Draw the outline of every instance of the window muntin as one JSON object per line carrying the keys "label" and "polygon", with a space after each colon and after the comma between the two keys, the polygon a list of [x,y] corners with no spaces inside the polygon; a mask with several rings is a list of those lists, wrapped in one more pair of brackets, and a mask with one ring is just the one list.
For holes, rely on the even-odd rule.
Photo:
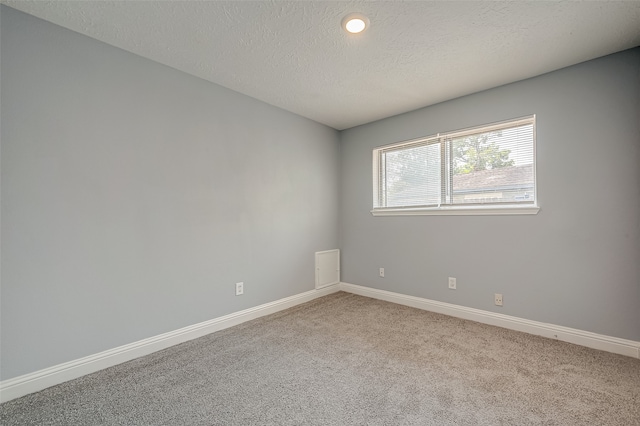
{"label": "window muntin", "polygon": [[386,210],[435,210],[456,208],[517,207],[536,206],[535,163],[535,116],[523,118],[480,127],[442,134],[374,149],[373,160],[374,213]]}

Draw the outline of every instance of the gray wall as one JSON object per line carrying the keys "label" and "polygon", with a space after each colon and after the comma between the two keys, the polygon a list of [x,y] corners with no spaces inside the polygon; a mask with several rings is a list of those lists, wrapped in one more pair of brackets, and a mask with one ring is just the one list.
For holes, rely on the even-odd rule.
{"label": "gray wall", "polygon": [[[6,379],[312,289],[314,285],[314,252],[338,247],[338,189],[339,139],[335,130],[8,8],[1,5],[1,218],[1,379]],[[234,282],[245,281],[245,296],[235,297]]]}
{"label": "gray wall", "polygon": [[[348,130],[341,133],[341,222],[342,280],[346,282],[634,340],[640,339],[640,50],[636,48],[521,82],[497,88]],[[529,115],[537,114],[537,164],[540,213],[534,216],[450,216],[372,217],[372,149],[378,146],[432,134]],[[493,293],[504,293],[504,306],[500,308],[493,305]],[[447,276],[456,277],[458,290],[454,291],[447,288]],[[378,278],[378,267],[385,267],[386,278]]]}
{"label": "gray wall", "polygon": [[[640,341],[640,49],[624,52],[535,78],[344,131],[341,144],[334,130],[0,5],[1,15],[1,193],[0,376],[3,380],[314,288],[313,252],[341,246],[343,281]],[[538,117],[538,178],[541,212],[536,216],[475,216],[371,217],[371,149],[384,144],[535,113]],[[234,282],[245,281],[245,295],[237,298],[233,292]],[[505,307],[493,306],[493,292],[504,293]],[[457,291],[447,290],[447,276],[458,278]],[[386,267],[386,279],[378,278],[378,267]]]}

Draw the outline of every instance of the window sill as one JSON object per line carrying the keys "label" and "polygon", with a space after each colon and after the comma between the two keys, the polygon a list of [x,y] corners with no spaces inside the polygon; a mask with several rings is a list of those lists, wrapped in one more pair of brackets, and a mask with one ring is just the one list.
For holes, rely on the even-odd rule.
{"label": "window sill", "polygon": [[538,206],[526,205],[528,206],[517,206],[511,205],[509,206],[475,206],[471,207],[459,206],[445,206],[436,208],[432,207],[424,208],[394,208],[374,209],[370,211],[373,216],[402,216],[425,215],[536,215],[540,209]]}

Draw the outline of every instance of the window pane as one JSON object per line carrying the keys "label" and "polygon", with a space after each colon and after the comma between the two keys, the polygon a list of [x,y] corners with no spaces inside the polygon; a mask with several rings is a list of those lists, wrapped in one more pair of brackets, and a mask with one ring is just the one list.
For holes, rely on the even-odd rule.
{"label": "window pane", "polygon": [[453,156],[452,167],[453,204],[478,203],[495,203],[534,202],[533,135],[533,124],[528,124],[520,126],[475,134],[453,139],[451,143]]}
{"label": "window pane", "polygon": [[425,145],[386,152],[383,155],[384,184],[383,189],[383,205],[387,207],[416,206],[421,205],[436,205],[441,203],[441,172],[440,143],[435,144]]}
{"label": "window pane", "polygon": [[401,214],[423,214],[422,212],[450,211],[454,214],[465,214],[478,208],[483,214],[493,210],[487,207],[498,205],[502,208],[520,209],[520,212],[537,210],[535,174],[535,115],[507,121],[433,135],[418,139],[388,145],[373,150],[373,208]]}

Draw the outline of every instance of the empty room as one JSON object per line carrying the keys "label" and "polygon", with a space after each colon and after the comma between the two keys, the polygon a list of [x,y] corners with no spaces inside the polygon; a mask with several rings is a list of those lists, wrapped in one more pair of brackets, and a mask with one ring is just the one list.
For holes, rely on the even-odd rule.
{"label": "empty room", "polygon": [[640,425],[640,2],[636,1],[64,1],[0,0],[0,425]]}

